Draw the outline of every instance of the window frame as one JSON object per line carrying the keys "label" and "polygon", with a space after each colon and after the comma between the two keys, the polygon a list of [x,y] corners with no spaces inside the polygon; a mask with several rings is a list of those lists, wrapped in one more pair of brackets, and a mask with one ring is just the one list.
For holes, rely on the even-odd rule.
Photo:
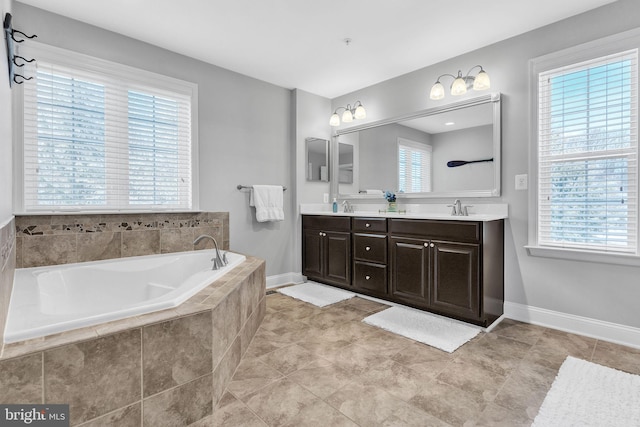
{"label": "window frame", "polygon": [[[538,125],[539,121],[538,110],[539,103],[538,82],[540,73],[566,66],[607,56],[629,50],[640,48],[640,29],[634,29],[539,57],[531,59],[529,63],[530,125],[529,148],[529,180],[528,243],[525,247],[529,255],[543,257],[579,261],[640,266],[640,243],[634,253],[628,253],[608,252],[597,250],[540,245],[538,241],[538,212],[539,208],[538,199],[539,195],[538,156],[539,151],[538,140]],[[637,242],[640,242],[640,224],[636,223]],[[639,106],[635,105],[636,115]],[[636,221],[638,221],[638,212],[636,212]]]}
{"label": "window frame", "polygon": [[[118,78],[132,85],[132,90],[141,90],[146,87],[155,92],[177,93],[190,96],[191,142],[191,207],[163,207],[159,205],[127,208],[93,208],[81,207],[75,208],[48,206],[41,209],[28,209],[25,205],[24,182],[24,85],[14,85],[12,104],[14,136],[13,174],[14,178],[14,214],[43,215],[52,215],[72,213],[85,213],[89,214],[114,213],[180,212],[199,212],[198,123],[198,88],[197,84],[138,68],[76,52],[36,42],[31,42],[27,45],[20,47],[20,54],[27,57],[32,57],[43,62],[51,63],[70,68]],[[28,75],[34,72],[34,68],[29,69],[30,64],[26,64],[24,72]]]}

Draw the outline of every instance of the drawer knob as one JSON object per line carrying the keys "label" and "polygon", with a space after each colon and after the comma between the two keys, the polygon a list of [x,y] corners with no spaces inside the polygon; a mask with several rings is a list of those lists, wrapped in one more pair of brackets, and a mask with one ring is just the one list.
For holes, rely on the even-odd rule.
{"label": "drawer knob", "polygon": [[366,223],[365,226],[367,228],[368,228],[372,225],[370,223]]}
{"label": "drawer knob", "polygon": [[366,247],[365,248],[366,251],[370,251],[372,249],[368,246]]}
{"label": "drawer knob", "polygon": [[370,276],[368,275],[366,275],[365,278],[366,280],[370,280]]}

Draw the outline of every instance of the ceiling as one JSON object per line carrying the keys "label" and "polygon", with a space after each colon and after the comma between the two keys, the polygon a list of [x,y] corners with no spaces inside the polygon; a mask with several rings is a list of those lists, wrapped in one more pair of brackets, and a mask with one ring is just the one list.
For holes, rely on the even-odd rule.
{"label": "ceiling", "polygon": [[[298,88],[330,99],[418,69],[609,3],[615,0],[456,0],[321,0],[21,0],[21,2],[131,37],[286,88]],[[347,45],[343,40],[347,38],[353,40]]]}

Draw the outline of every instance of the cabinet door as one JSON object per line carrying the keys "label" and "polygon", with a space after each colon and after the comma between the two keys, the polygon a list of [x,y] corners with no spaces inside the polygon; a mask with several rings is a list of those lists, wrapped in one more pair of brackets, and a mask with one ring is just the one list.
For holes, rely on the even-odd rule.
{"label": "cabinet door", "polygon": [[325,269],[325,279],[329,282],[346,286],[351,286],[350,264],[351,264],[351,246],[350,233],[336,232],[328,232],[325,233],[325,254],[326,258]]}
{"label": "cabinet door", "polygon": [[434,242],[435,246],[431,249],[432,257],[432,268],[431,295],[430,304],[432,308],[445,314],[449,314],[475,320],[480,319],[479,288],[479,246],[472,244],[462,244],[447,242]]}
{"label": "cabinet door", "polygon": [[429,255],[429,245],[422,240],[392,237],[389,239],[390,245],[391,292],[394,298],[411,305],[422,307],[428,306],[429,298],[429,289],[428,285],[429,281],[430,260]]}
{"label": "cabinet door", "polygon": [[303,234],[303,274],[308,277],[315,278],[322,278],[324,274],[324,258],[322,255],[323,244],[322,246],[323,234],[320,230],[312,229],[304,229]]}

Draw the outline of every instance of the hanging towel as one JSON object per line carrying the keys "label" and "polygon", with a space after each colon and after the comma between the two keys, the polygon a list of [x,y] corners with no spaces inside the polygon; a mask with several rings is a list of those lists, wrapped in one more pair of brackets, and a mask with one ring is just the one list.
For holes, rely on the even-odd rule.
{"label": "hanging towel", "polygon": [[256,218],[258,222],[277,221],[284,221],[283,198],[283,187],[275,185],[253,185],[250,198],[250,206],[254,206],[256,210]]}

